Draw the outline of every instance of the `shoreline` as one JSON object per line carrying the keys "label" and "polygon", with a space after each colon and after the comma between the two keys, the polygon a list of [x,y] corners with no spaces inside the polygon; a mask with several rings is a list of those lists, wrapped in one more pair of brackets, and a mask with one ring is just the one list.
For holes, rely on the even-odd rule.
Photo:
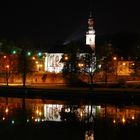
{"label": "shoreline", "polygon": [[34,99],[38,98],[52,100],[60,100],[67,101],[71,103],[76,103],[78,104],[82,102],[86,104],[87,102],[91,102],[96,104],[101,103],[121,104],[134,104],[139,105],[140,103],[140,89],[134,88],[98,88],[72,87],[52,87],[46,88],[48,87],[43,88],[39,87],[33,87],[29,86],[25,87],[19,86],[11,86],[5,87],[7,86],[1,86],[0,89],[0,96],[3,97],[9,97],[26,98],[30,98]]}

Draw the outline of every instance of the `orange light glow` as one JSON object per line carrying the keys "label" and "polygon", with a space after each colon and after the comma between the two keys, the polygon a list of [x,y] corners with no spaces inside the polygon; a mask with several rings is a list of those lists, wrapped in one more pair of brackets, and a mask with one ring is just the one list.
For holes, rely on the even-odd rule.
{"label": "orange light glow", "polygon": [[124,66],[127,64],[124,62],[123,65]]}
{"label": "orange light glow", "polygon": [[124,123],[126,122],[126,121],[124,117],[122,119],[123,124]]}
{"label": "orange light glow", "polygon": [[9,69],[9,65],[6,65],[6,68]]}
{"label": "orange light glow", "polygon": [[35,60],[35,57],[32,57],[33,60]]}
{"label": "orange light glow", "polygon": [[2,57],[5,59],[8,57],[5,55]]}
{"label": "orange light glow", "polygon": [[64,59],[67,60],[68,60],[68,56],[65,56]]}
{"label": "orange light glow", "polygon": [[5,110],[5,113],[8,113],[9,111],[9,109],[7,107]]}
{"label": "orange light glow", "polygon": [[136,119],[134,118],[136,117],[132,116],[132,120]]}
{"label": "orange light glow", "polygon": [[117,60],[117,57],[113,57],[113,60]]}

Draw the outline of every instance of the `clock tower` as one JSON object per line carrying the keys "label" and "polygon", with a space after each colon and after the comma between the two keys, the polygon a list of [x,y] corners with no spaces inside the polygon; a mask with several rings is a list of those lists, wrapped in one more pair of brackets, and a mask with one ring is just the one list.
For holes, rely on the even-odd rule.
{"label": "clock tower", "polygon": [[95,34],[94,25],[94,21],[92,16],[90,13],[90,16],[88,20],[88,31],[86,33],[86,45],[89,45],[91,48],[92,49],[94,50],[95,48]]}

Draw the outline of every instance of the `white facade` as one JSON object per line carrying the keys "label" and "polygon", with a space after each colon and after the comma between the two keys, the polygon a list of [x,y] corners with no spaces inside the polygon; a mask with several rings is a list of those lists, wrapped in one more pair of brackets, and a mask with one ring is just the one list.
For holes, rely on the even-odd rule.
{"label": "white facade", "polygon": [[60,63],[63,53],[45,53],[46,57],[45,58],[45,62],[44,67],[45,65],[44,69],[45,67],[45,71],[50,72],[58,73],[62,72],[62,70],[64,65],[61,61]]}
{"label": "white facade", "polygon": [[92,31],[88,31],[86,35],[86,45],[89,45],[95,47],[95,33],[94,35],[95,31],[93,29]]}
{"label": "white facade", "polygon": [[91,16],[88,20],[88,31],[86,33],[86,45],[88,45],[93,49],[95,49],[95,33],[94,26],[94,22],[92,17]]}

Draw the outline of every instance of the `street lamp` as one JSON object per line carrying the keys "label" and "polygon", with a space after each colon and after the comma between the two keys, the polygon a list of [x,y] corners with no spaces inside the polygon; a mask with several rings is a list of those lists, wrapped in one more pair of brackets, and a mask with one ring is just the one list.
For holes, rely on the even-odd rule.
{"label": "street lamp", "polygon": [[66,54],[64,57],[65,62],[66,60],[67,62],[69,58]]}
{"label": "street lamp", "polygon": [[118,64],[118,60],[117,62],[118,59],[115,55],[113,58],[113,61],[115,73],[116,79],[117,77],[117,72]]}
{"label": "street lamp", "polygon": [[9,65],[7,65],[5,66],[6,70],[6,85],[8,86],[9,73]]}
{"label": "street lamp", "polygon": [[78,67],[81,68],[85,65],[82,63],[78,63]]}

